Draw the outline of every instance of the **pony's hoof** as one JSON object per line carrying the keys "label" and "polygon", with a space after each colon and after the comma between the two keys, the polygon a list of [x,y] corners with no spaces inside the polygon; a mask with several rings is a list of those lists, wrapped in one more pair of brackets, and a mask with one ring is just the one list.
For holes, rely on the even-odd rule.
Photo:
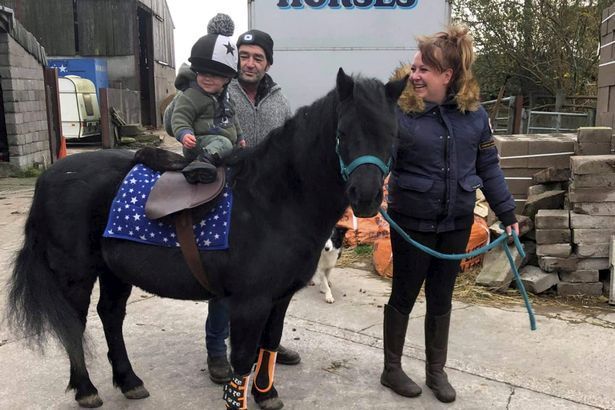
{"label": "pony's hoof", "polygon": [[282,401],[279,397],[273,397],[256,403],[259,405],[260,409],[267,410],[277,410],[281,409],[285,406],[284,405]]}
{"label": "pony's hoof", "polygon": [[97,408],[102,406],[103,402],[101,398],[100,398],[98,394],[95,394],[87,396],[77,399],[77,401],[80,407],[89,408]]}
{"label": "pony's hoof", "polygon": [[147,389],[142,385],[129,390],[125,392],[123,392],[124,396],[128,399],[134,400],[146,398],[150,396],[150,395]]}

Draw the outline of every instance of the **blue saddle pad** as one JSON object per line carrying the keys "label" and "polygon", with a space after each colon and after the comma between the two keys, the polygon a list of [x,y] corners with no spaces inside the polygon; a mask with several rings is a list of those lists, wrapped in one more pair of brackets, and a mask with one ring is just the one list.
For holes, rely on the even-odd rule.
{"label": "blue saddle pad", "polygon": [[[161,174],[141,164],[136,164],[124,179],[112,203],[109,218],[103,236],[109,238],[123,239],[148,244],[169,247],[179,247],[175,228],[173,224],[148,219],[145,215],[145,205],[151,189]],[[232,204],[232,191],[225,185],[216,205],[201,221],[194,221],[193,229],[198,248],[202,250],[219,250],[228,249],[228,236]]]}

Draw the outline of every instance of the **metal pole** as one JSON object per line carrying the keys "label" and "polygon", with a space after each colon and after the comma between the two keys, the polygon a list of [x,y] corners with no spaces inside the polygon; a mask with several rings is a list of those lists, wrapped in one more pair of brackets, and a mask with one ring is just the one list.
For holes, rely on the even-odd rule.
{"label": "metal pole", "polygon": [[522,127],[523,105],[524,102],[522,94],[515,97],[514,103],[514,114],[513,116],[514,120],[513,125],[512,134],[517,134],[522,133]]}

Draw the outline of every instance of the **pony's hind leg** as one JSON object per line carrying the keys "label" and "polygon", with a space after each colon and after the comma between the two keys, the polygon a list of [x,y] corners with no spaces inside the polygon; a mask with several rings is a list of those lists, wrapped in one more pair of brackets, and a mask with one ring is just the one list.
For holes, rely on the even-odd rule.
{"label": "pony's hind leg", "polygon": [[102,322],[108,347],[108,358],[112,368],[114,385],[120,388],[127,399],[140,399],[148,397],[149,393],[144,386],[142,381],[134,372],[128,357],[124,341],[122,328],[126,312],[126,303],[132,289],[132,285],[123,282],[109,272],[105,272],[100,275],[100,298],[97,306],[97,310]]}
{"label": "pony's hind leg", "polygon": [[291,297],[289,297],[274,305],[271,311],[262,335],[260,346],[259,354],[251,391],[255,400],[262,410],[275,410],[283,408],[283,402],[278,396],[277,391],[274,386],[274,378],[276,358],[275,352],[279,346],[283,330],[283,324],[285,316]]}
{"label": "pony's hind leg", "polygon": [[75,390],[75,399],[81,407],[94,408],[102,406],[103,402],[99,395],[97,390],[91,381],[86,367],[83,342],[83,335],[85,331],[87,316],[91,293],[93,288],[95,279],[87,278],[82,281],[76,282],[71,285],[71,289],[63,292],[68,302],[78,316],[75,321],[76,326],[73,334],[60,336],[62,342],[68,354],[70,363],[70,378],[67,390],[71,389]]}

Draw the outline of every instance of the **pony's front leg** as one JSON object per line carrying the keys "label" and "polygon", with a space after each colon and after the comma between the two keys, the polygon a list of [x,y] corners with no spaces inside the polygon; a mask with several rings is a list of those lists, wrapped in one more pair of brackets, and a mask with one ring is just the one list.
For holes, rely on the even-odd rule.
{"label": "pony's front leg", "polygon": [[224,387],[224,393],[223,397],[227,409],[238,410],[247,409],[249,377],[255,360],[259,343],[273,305],[271,299],[261,298],[248,299],[239,297],[231,298],[230,308],[231,350],[231,363],[233,367],[233,377]]}
{"label": "pony's front leg", "polygon": [[274,386],[274,377],[276,361],[276,352],[280,342],[283,330],[284,319],[291,297],[289,297],[279,302],[274,305],[267,321],[261,340],[258,358],[251,391],[257,404],[264,410],[274,410],[283,408],[283,402],[278,396],[277,391]]}

